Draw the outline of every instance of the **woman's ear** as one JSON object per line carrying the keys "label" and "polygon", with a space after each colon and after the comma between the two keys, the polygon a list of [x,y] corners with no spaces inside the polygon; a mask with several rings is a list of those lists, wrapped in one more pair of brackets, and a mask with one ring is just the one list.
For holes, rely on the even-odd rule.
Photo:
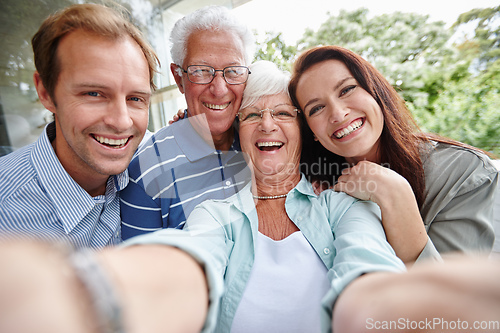
{"label": "woman's ear", "polygon": [[34,74],[33,78],[35,87],[36,88],[39,99],[42,104],[46,109],[55,114],[56,113],[56,109],[55,104],[52,98],[46,89],[41,79],[40,74],[36,71]]}

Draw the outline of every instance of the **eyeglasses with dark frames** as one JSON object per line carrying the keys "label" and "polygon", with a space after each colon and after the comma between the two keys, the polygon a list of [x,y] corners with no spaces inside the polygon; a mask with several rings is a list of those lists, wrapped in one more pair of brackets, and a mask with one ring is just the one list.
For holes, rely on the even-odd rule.
{"label": "eyeglasses with dark frames", "polygon": [[248,79],[248,77],[251,73],[248,67],[244,66],[229,66],[222,69],[216,69],[210,66],[204,65],[191,65],[184,69],[179,66],[182,71],[187,74],[189,81],[196,84],[208,84],[212,82],[215,76],[218,71],[222,72],[224,78],[227,83],[231,85],[244,84]]}

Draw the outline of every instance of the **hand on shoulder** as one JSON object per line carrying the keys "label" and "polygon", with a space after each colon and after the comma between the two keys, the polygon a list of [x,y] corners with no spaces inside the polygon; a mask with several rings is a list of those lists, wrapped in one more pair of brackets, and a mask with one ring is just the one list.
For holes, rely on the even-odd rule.
{"label": "hand on shoulder", "polygon": [[172,120],[171,120],[167,123],[170,125],[182,119],[184,119],[185,113],[185,109],[179,109],[177,113],[177,114],[174,115]]}
{"label": "hand on shoulder", "polygon": [[387,199],[392,196],[396,196],[403,191],[413,193],[407,180],[396,172],[379,164],[367,161],[361,161],[351,168],[347,168],[342,171],[342,175],[338,179],[338,183],[334,186],[334,190],[344,192],[362,200],[369,200],[381,205]]}

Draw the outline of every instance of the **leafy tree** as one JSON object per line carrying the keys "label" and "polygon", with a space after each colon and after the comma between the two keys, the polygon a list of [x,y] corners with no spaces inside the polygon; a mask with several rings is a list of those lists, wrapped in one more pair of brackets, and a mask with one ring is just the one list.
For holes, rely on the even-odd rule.
{"label": "leafy tree", "polygon": [[500,60],[499,59],[480,75],[475,76],[471,75],[465,79],[457,80],[449,80],[444,83],[442,91],[433,106],[433,113],[423,109],[417,109],[413,110],[424,130],[441,134],[486,150],[500,156],[500,113],[498,107],[500,103]]}
{"label": "leafy tree", "polygon": [[275,35],[271,32],[266,32],[264,41],[261,43],[261,47],[257,51],[255,56],[255,60],[266,60],[274,62],[277,65],[284,70],[291,70],[292,60],[296,53],[296,46],[287,46],[283,38],[281,32]]}
{"label": "leafy tree", "polygon": [[[330,15],[316,32],[308,28],[295,47],[287,46],[281,38],[281,34],[273,35],[267,32],[265,44],[259,52],[258,58],[271,60],[285,68],[290,68],[288,63],[295,59],[291,54],[294,49],[298,52],[317,45],[338,45],[348,48],[361,55],[375,66],[403,96],[423,130],[440,134],[484,149],[500,155],[500,74],[500,40],[499,8],[475,9],[461,15],[451,29],[446,29],[443,22],[429,22],[428,16],[412,13],[397,13],[368,17],[368,10],[363,8],[353,11],[340,11],[337,16]],[[460,32],[473,30],[473,34],[466,34],[460,38]]]}
{"label": "leafy tree", "polygon": [[317,45],[339,45],[352,50],[362,56],[376,67],[403,96],[408,101],[423,107],[427,104],[428,93],[426,89],[426,78],[437,69],[444,71],[442,57],[453,57],[454,50],[446,44],[452,33],[444,28],[444,22],[429,22],[428,16],[412,13],[404,13],[398,12],[376,16],[369,18],[367,9],[362,8],[354,11],[341,10],[337,16],[329,15],[328,19],[321,25],[317,32],[308,29],[299,43],[298,47],[299,51]]}
{"label": "leafy tree", "polygon": [[474,9],[465,13],[461,14],[452,27],[455,31],[459,31],[461,27],[475,23],[474,34],[471,39],[465,35],[461,44],[457,46],[462,52],[462,55],[466,55],[468,59],[469,57],[477,58],[476,68],[483,69],[500,58],[500,6],[492,8]]}
{"label": "leafy tree", "polygon": [[[416,117],[423,128],[481,148],[500,156],[500,111],[498,107],[500,100],[500,79],[499,36],[500,6],[495,8],[475,9],[459,16],[457,21],[452,27],[458,34],[463,26],[468,26],[472,23],[477,24],[472,37],[467,35],[454,45],[458,53],[458,58],[446,60],[454,63],[453,70],[449,73],[439,73],[435,76],[441,76],[442,80],[434,85],[435,91],[434,97],[425,108],[412,106]],[[429,79],[426,84],[431,85],[433,81]]]}

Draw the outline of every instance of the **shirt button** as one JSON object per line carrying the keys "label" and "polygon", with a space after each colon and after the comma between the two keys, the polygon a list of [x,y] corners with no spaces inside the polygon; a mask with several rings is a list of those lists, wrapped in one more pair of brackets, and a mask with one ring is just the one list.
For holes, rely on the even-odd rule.
{"label": "shirt button", "polygon": [[302,221],[303,217],[302,219],[302,216],[299,216],[297,219],[297,221]]}
{"label": "shirt button", "polygon": [[330,249],[329,248],[325,248],[323,252],[325,252],[323,253],[327,255],[330,254]]}
{"label": "shirt button", "polygon": [[226,187],[227,186],[231,185],[231,181],[227,180],[225,183]]}

